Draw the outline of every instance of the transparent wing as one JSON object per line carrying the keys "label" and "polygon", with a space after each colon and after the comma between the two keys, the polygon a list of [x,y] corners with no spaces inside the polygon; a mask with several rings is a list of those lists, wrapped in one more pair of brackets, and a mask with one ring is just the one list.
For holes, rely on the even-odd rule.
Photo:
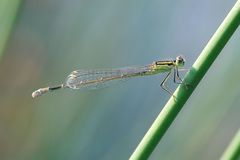
{"label": "transparent wing", "polygon": [[133,77],[140,76],[148,74],[152,72],[152,70],[150,66],[144,66],[142,67],[131,67],[116,69],[106,69],[98,70],[100,69],[94,70],[77,70],[72,72],[67,78],[65,85],[66,86],[73,89],[78,89],[82,88],[93,89],[100,88],[117,81],[130,78]]}

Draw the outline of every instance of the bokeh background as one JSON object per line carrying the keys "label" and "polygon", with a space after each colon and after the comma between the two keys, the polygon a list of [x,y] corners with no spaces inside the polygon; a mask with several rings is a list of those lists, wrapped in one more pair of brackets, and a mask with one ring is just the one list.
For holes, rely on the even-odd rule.
{"label": "bokeh background", "polygon": [[[21,4],[10,37],[0,61],[0,160],[50,160],[54,159],[63,160],[67,159],[72,160],[119,160],[128,159],[169,98],[168,94],[161,89],[159,85],[165,75],[159,75],[132,79],[128,81],[102,89],[86,91],[64,89],[33,99],[30,94],[38,88],[62,83],[70,72],[77,69],[110,68],[149,64],[156,60],[172,59],[179,55],[184,55],[186,60],[186,68],[190,68],[202,50],[234,4],[236,0],[204,0],[200,1],[184,0],[173,1],[161,0],[24,0]],[[199,160],[206,159],[219,159],[232,138],[240,126],[240,83],[240,44],[240,30],[238,29],[223,50],[169,129],[151,156],[151,160],[160,159],[168,160],[191,159]],[[169,86],[175,90],[176,85],[169,81]]]}

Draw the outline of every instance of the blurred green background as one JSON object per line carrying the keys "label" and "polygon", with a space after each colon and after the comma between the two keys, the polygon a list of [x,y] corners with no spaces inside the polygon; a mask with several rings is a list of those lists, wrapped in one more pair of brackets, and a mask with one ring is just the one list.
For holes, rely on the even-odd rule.
{"label": "blurred green background", "polygon": [[[156,60],[172,59],[179,55],[184,55],[187,61],[186,68],[190,68],[199,54],[234,4],[236,0],[211,0],[196,1],[186,0],[172,1],[162,0],[41,0],[23,0],[19,9],[10,37],[0,61],[0,160],[48,160],[52,159],[89,160],[119,160],[128,159],[170,96],[159,87],[164,75],[160,75],[134,79],[109,87],[97,90],[84,91],[67,89],[45,95],[32,100],[31,93],[38,88],[62,83],[70,72],[77,69],[110,68],[149,64]],[[191,159],[199,160],[206,159],[219,159],[228,144],[240,126],[240,87],[239,83],[240,79],[240,30],[238,29],[233,36],[184,107],[151,156],[151,160],[160,159],[168,160]],[[169,85],[173,90],[177,86],[169,81]]]}

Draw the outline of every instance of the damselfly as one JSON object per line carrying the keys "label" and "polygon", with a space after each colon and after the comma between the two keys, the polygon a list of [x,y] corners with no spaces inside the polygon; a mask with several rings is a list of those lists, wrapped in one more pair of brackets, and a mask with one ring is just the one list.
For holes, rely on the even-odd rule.
{"label": "damselfly", "polygon": [[[183,68],[185,61],[181,56],[177,56],[175,60],[157,61],[145,66],[135,67],[128,67],[116,69],[105,69],[99,70],[101,69],[91,70],[78,70],[74,71],[69,75],[64,83],[60,85],[53,87],[40,88],[32,93],[32,97],[34,98],[39,96],[50,91],[52,91],[63,88],[77,89],[86,88],[98,88],[98,86],[104,85],[110,82],[123,79],[142,76],[152,75],[166,72],[167,74],[166,76],[161,83],[161,87],[171,95],[172,95],[172,93],[165,84],[172,72],[174,72],[174,83],[182,84],[182,80],[179,76],[179,68]],[[178,82],[176,81],[178,78]]]}

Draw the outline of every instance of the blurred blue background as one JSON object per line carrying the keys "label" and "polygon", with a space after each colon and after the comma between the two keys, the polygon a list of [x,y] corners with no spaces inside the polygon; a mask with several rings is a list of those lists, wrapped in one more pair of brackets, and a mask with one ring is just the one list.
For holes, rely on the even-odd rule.
{"label": "blurred blue background", "polygon": [[[108,68],[113,68],[136,65],[144,65],[149,64],[156,60],[172,59],[179,55],[184,55],[187,61],[186,68],[190,68],[202,50],[234,4],[236,0],[211,0],[196,1],[186,0],[172,1],[162,0],[56,0],[24,0],[17,15],[15,25],[0,63],[0,160],[50,160],[54,159],[63,160],[67,159],[74,160],[84,159],[91,160],[119,160],[128,159],[169,98],[169,94],[163,91],[159,85],[165,75],[160,75],[138,78],[103,89],[86,91],[65,89],[34,99],[30,96],[33,91],[38,88],[62,83],[70,72],[77,69]],[[181,159],[193,159],[197,160],[208,159],[219,159],[240,125],[240,84],[239,64],[240,52],[240,33],[238,29],[190,98],[149,159],[162,159],[166,160]],[[173,90],[177,86],[169,81],[169,85]]]}

